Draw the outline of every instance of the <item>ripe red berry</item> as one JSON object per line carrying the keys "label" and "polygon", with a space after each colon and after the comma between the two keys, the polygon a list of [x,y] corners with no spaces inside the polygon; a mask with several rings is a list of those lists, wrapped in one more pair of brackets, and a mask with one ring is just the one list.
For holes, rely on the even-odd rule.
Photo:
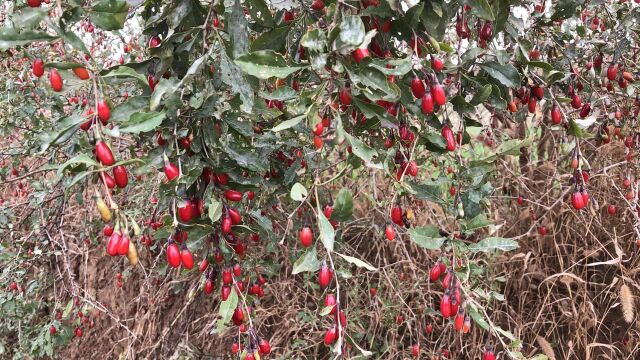
{"label": "ripe red berry", "polygon": [[264,339],[260,339],[259,344],[259,350],[264,354],[262,355],[267,355],[269,354],[271,350],[270,345],[268,340]]}
{"label": "ripe red berry", "polygon": [[425,95],[426,89],[423,81],[419,77],[415,76],[412,78],[411,85],[411,91],[415,98],[420,99]]}
{"label": "ripe red berry", "polygon": [[609,205],[608,204],[607,211],[609,215],[615,215],[617,210],[615,205],[611,205],[613,204]]}
{"label": "ripe red berry", "polygon": [[50,84],[53,90],[57,92],[61,91],[63,87],[63,81],[57,69],[53,68],[50,72],[49,76]]}
{"label": "ripe red berry", "polygon": [[434,70],[439,72],[440,71],[444,68],[444,65],[442,60],[434,56],[432,56],[431,59],[431,65]]}
{"label": "ripe red berry", "polygon": [[225,198],[230,201],[235,201],[233,202],[241,201],[243,197],[243,193],[239,191],[233,190],[226,190],[224,193]]}
{"label": "ripe red berry", "polygon": [[311,8],[314,10],[319,11],[323,9],[324,9],[325,5],[323,0],[314,0],[311,5]]}
{"label": "ripe red berry", "polygon": [[179,267],[182,261],[180,251],[178,247],[175,243],[171,242],[168,246],[166,250],[167,256],[167,260],[170,266],[174,268],[175,268]]}
{"label": "ripe red berry", "polygon": [[434,110],[434,102],[430,92],[429,93],[425,93],[421,100],[421,108],[423,113],[426,114],[432,114]]}
{"label": "ripe red berry", "polygon": [[174,179],[179,176],[180,172],[177,166],[171,163],[166,160],[164,166],[164,171],[168,181],[172,181]]}
{"label": "ripe red berry", "polygon": [[558,105],[554,105],[551,110],[551,117],[552,121],[555,125],[559,125],[560,124],[562,120],[560,108],[559,109]]}
{"label": "ripe red berry", "polygon": [[545,236],[547,234],[547,230],[546,226],[541,226],[538,228],[538,232],[541,236]]}
{"label": "ripe red berry", "polygon": [[335,294],[330,293],[328,294],[327,294],[324,300],[324,306],[327,307],[331,307],[329,314],[333,314],[332,315],[336,313],[336,306],[335,308],[336,303],[336,299],[334,295]]}
{"label": "ripe red berry", "polygon": [[612,64],[608,67],[607,72],[607,76],[608,80],[612,81],[616,79],[618,71],[618,68],[616,64]]}
{"label": "ripe red berry", "polygon": [[115,160],[112,152],[108,145],[104,141],[100,140],[95,144],[95,152],[97,160],[106,166],[114,165]]}
{"label": "ripe red berry", "polygon": [[324,341],[325,345],[330,345],[334,343],[336,341],[337,337],[337,329],[335,325],[334,325],[330,328],[329,328],[325,334]]}
{"label": "ripe red berry", "polygon": [[194,265],[194,261],[192,253],[189,250],[183,242],[181,253],[180,251],[181,264],[187,269],[191,270],[192,269]]}
{"label": "ripe red berry", "polygon": [[32,66],[32,73],[37,77],[41,77],[44,73],[44,63],[42,59],[38,58],[36,58],[33,63]]}
{"label": "ripe red berry", "polygon": [[90,77],[89,73],[86,68],[82,67],[76,67],[78,68],[73,68],[73,71],[76,76],[80,79],[82,80],[86,80]]}
{"label": "ripe red berry", "polygon": [[445,125],[441,130],[441,134],[445,141],[446,145],[446,149],[449,151],[454,151],[456,148],[456,143],[455,138],[453,132],[449,126]]}
{"label": "ripe red berry", "polygon": [[352,100],[350,90],[349,88],[344,88],[340,90],[339,95],[340,103],[341,101],[342,105],[348,106],[351,104]]}
{"label": "ripe red berry", "polygon": [[369,51],[367,48],[361,49],[363,48],[358,48],[352,52],[352,58],[357,62],[355,63],[359,63],[364,59],[368,57],[369,57]]}
{"label": "ripe red berry", "polygon": [[441,106],[445,104],[446,102],[446,97],[444,89],[442,85],[438,83],[434,84],[431,84],[430,91],[435,102],[437,104]]}
{"label": "ripe red berry", "polygon": [[331,281],[331,277],[333,276],[332,271],[332,270],[328,268],[326,264],[323,264],[319,272],[318,279],[319,284],[322,289],[323,287],[323,289],[327,287]]}
{"label": "ripe red berry", "polygon": [[571,201],[573,206],[576,210],[580,210],[586,206],[582,193],[578,191],[576,191],[572,194],[571,199]]}
{"label": "ripe red berry", "polygon": [[309,227],[305,226],[300,230],[299,237],[300,243],[305,247],[309,247],[312,245],[313,241],[313,235],[312,231]]}
{"label": "ripe red berry", "polygon": [[393,241],[395,238],[395,232],[393,226],[394,225],[388,224],[385,229],[385,234],[386,238],[390,241]]}
{"label": "ripe red berry", "polygon": [[113,172],[115,183],[120,188],[124,188],[127,186],[128,182],[128,177],[127,172],[125,167],[121,165],[120,165],[113,168]]}

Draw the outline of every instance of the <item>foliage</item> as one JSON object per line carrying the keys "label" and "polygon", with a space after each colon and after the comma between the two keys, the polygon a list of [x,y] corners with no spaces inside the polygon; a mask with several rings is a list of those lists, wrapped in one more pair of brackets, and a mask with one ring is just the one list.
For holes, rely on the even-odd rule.
{"label": "foliage", "polygon": [[[531,149],[553,131],[563,138],[562,152],[570,161],[568,201],[578,211],[589,204],[587,144],[599,146],[618,134],[626,140],[625,166],[633,166],[632,152],[640,141],[634,119],[638,111],[634,79],[638,8],[635,4],[579,1],[542,2],[491,0],[379,2],[226,0],[210,2],[190,0],[154,1],[103,0],[84,2],[69,0],[30,7],[20,1],[10,4],[0,35],[0,45],[10,76],[3,89],[2,134],[15,136],[9,164],[0,171],[2,179],[22,180],[17,170],[33,160],[23,198],[31,212],[18,215],[9,203],[0,209],[1,233],[14,241],[1,243],[2,269],[0,303],[9,324],[29,323],[25,331],[0,337],[0,351],[15,357],[53,355],[55,347],[72,341],[72,327],[83,328],[83,320],[70,316],[71,298],[82,298],[86,307],[99,308],[74,279],[64,280],[28,270],[28,264],[42,268],[50,261],[69,273],[68,254],[60,226],[71,201],[91,224],[85,234],[91,244],[127,256],[132,272],[186,278],[190,303],[212,283],[219,294],[217,321],[209,333],[232,337],[245,347],[237,355],[264,354],[259,319],[253,310],[264,300],[263,278],[285,277],[312,283],[319,302],[327,285],[336,298],[336,315],[322,325],[327,334],[336,326],[336,338],[324,343],[338,356],[385,356],[385,340],[358,336],[355,317],[345,323],[341,316],[362,289],[348,289],[348,279],[355,274],[379,273],[384,265],[353,252],[349,225],[363,218],[374,218],[375,241],[408,241],[433,261],[422,265],[424,273],[436,271],[428,316],[460,317],[489,339],[487,348],[459,351],[469,358],[499,350],[511,358],[524,359],[521,340],[492,317],[491,308],[504,300],[490,262],[519,246],[519,241],[543,225],[545,208],[532,217],[530,231],[514,239],[500,233],[501,219],[494,215],[496,197],[515,195],[496,185],[504,175],[499,168],[517,156],[522,174],[533,160],[545,160],[545,153],[531,154]],[[303,227],[311,227],[314,239],[309,249],[297,239]],[[447,315],[441,305],[446,299],[455,298],[452,307],[464,310]],[[193,253],[197,264],[205,258],[209,266],[194,276]],[[633,211],[637,196],[632,190],[625,203]],[[29,248],[39,251],[35,260],[23,254]],[[59,281],[69,281],[63,290],[50,288]],[[17,336],[18,344],[7,350],[8,341]],[[142,250],[152,255],[137,263]],[[109,256],[98,250],[84,256]],[[58,335],[48,332],[51,325],[58,327]],[[33,299],[50,297],[40,306]],[[115,249],[127,237],[123,252]],[[429,211],[442,215],[434,222]],[[243,272],[230,269],[239,262]],[[431,356],[441,349],[426,349]]]}

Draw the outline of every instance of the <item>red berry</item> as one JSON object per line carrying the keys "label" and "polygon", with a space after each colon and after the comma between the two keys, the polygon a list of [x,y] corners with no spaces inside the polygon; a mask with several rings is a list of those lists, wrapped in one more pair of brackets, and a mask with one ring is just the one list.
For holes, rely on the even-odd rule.
{"label": "red berry", "polygon": [[95,148],[96,159],[104,165],[107,166],[114,165],[115,161],[112,151],[109,147],[104,141],[101,140],[96,143]]}
{"label": "red berry", "polygon": [[41,77],[44,73],[44,63],[42,59],[38,58],[36,58],[33,63],[32,66],[32,73],[37,77]]}
{"label": "red berry", "polygon": [[390,241],[393,241],[395,238],[395,232],[393,227],[394,226],[390,224],[386,226],[385,233],[386,238]]}
{"label": "red berry", "polygon": [[369,57],[369,50],[365,48],[364,49],[360,48],[358,48],[352,52],[352,58],[357,62],[355,63],[359,63],[364,59],[368,57]]}
{"label": "red berry", "polygon": [[305,247],[309,247],[312,245],[313,241],[313,235],[312,230],[308,227],[304,226],[300,231],[299,236],[300,243]]}
{"label": "red berry", "polygon": [[166,250],[167,254],[167,258],[168,262],[171,267],[175,268],[179,267],[182,261],[180,251],[178,247],[175,243],[171,242],[168,246]]}
{"label": "red berry", "polygon": [[319,284],[322,289],[323,287],[323,289],[327,287],[331,281],[331,277],[333,276],[332,272],[333,271],[328,268],[326,264],[323,264],[319,272],[318,279]]}
{"label": "red berry", "polygon": [[415,76],[412,78],[411,85],[411,90],[415,98],[419,99],[424,97],[426,91],[424,83],[419,77]]}
{"label": "red berry", "polygon": [[52,69],[49,75],[50,84],[53,90],[57,92],[61,91],[63,86],[63,81],[57,69],[53,68],[55,69]]}
{"label": "red berry", "polygon": [[342,105],[348,106],[351,104],[352,100],[350,90],[349,88],[344,88],[340,90],[339,95],[340,103],[341,101]]}

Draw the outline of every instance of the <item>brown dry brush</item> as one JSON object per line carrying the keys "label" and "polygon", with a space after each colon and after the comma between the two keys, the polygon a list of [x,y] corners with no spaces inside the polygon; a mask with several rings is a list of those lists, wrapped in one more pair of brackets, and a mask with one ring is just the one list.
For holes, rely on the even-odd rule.
{"label": "brown dry brush", "polygon": [[[486,310],[495,324],[514,333],[522,342],[522,352],[529,357],[541,353],[560,359],[634,359],[640,357],[638,324],[625,322],[634,312],[633,294],[638,292],[636,229],[639,223],[631,205],[624,201],[620,181],[636,169],[617,162],[623,149],[619,142],[601,146],[591,142],[582,148],[592,167],[589,191],[592,201],[588,208],[578,213],[568,205],[569,169],[566,160],[550,152],[528,162],[522,174],[516,158],[505,158],[497,165],[500,176],[493,179],[496,194],[491,214],[498,224],[494,235],[518,238],[520,249],[489,259],[490,275],[503,281],[484,284],[505,295],[506,301],[490,303]],[[63,308],[70,299],[77,297],[90,318],[83,337],[58,350],[61,358],[177,358],[216,358],[228,356],[231,343],[238,338],[235,326],[219,336],[211,333],[217,321],[218,285],[212,297],[199,293],[188,297],[201,276],[194,271],[178,276],[177,272],[158,273],[152,270],[165,261],[160,240],[150,250],[139,245],[140,265],[132,270],[124,259],[114,260],[104,254],[104,239],[88,229],[100,228],[98,216],[89,210],[92,201],[86,193],[84,197],[57,197],[36,211],[28,203],[14,207],[14,214],[20,225],[12,234],[12,244],[29,248],[46,241],[45,254],[57,253],[56,257],[34,256],[23,263],[33,277],[44,271],[54,279],[44,297],[55,300],[57,309]],[[364,191],[383,198],[392,190],[365,176],[343,182],[355,193],[355,220],[341,225],[343,253],[353,254],[379,268],[375,273],[352,268],[348,277],[341,277],[342,305],[348,316],[348,333],[360,347],[375,350],[381,359],[409,358],[411,345],[418,342],[427,354],[440,354],[443,349],[451,350],[451,359],[480,358],[486,344],[498,344],[499,358],[507,355],[494,336],[474,325],[468,335],[455,334],[453,327],[434,312],[443,288],[428,281],[428,271],[442,254],[415,247],[403,231],[393,243],[383,238],[387,212],[367,202]],[[294,259],[287,248],[292,240],[290,236],[279,251],[280,272],[268,280],[265,297],[254,304],[257,332],[270,340],[275,359],[331,359],[330,350],[321,343],[331,319],[318,317],[325,294],[315,286],[315,274],[290,275]],[[147,196],[155,190],[140,184],[117,196],[117,203],[139,208],[140,214],[152,213]],[[439,207],[417,200],[410,205],[416,213],[416,225],[433,224],[452,226]],[[610,202],[618,206],[618,214],[610,217],[605,209]],[[116,288],[115,273],[124,273],[124,287]],[[3,184],[3,196],[9,196],[16,183]],[[538,225],[544,225],[550,230],[544,238],[536,233]],[[42,309],[42,317],[53,318],[55,309]],[[526,206],[518,206],[513,199],[523,194]],[[282,213],[273,218],[275,224],[286,224]],[[347,358],[359,355],[358,349],[350,347]],[[427,323],[435,328],[432,334],[425,333]],[[370,296],[370,288],[377,288],[377,296]],[[260,247],[250,247],[249,251],[260,251]],[[398,325],[399,315],[405,319]]]}

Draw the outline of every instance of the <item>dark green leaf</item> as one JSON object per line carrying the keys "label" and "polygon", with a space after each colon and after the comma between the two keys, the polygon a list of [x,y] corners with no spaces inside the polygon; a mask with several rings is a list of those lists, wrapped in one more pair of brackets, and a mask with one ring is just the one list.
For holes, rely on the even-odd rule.
{"label": "dark green leaf", "polygon": [[270,49],[279,52],[285,50],[286,39],[292,26],[288,25],[283,27],[275,28],[270,31],[263,33],[254,40],[251,45],[251,51],[267,50]]}
{"label": "dark green leaf", "polygon": [[331,224],[325,216],[323,212],[318,205],[317,211],[318,227],[320,231],[320,237],[322,242],[324,246],[328,252],[333,252],[335,236],[335,230]]}
{"label": "dark green leaf", "polygon": [[346,188],[342,188],[339,192],[335,200],[333,207],[333,211],[331,215],[331,220],[342,221],[346,221],[350,219],[352,215],[353,211],[353,201],[351,192]]}
{"label": "dark green leaf", "polygon": [[321,266],[321,262],[317,257],[317,252],[315,246],[308,251],[300,256],[295,262],[293,266],[292,275],[304,272],[315,272],[319,270]]}
{"label": "dark green leaf", "polygon": [[325,32],[320,29],[316,28],[308,31],[302,38],[300,44],[302,46],[309,50],[317,52],[323,52],[327,46],[327,37]]}
{"label": "dark green leaf", "polygon": [[28,44],[35,41],[48,41],[56,39],[56,37],[47,34],[43,32],[35,31],[24,31],[17,33],[14,28],[2,27],[0,30],[0,50],[5,51],[11,48],[19,46]]}
{"label": "dark green leaf", "polygon": [[242,101],[242,110],[246,113],[250,113],[254,106],[254,94],[252,89],[245,76],[240,69],[227,55],[223,50],[220,55],[221,65],[221,69],[220,67],[222,81],[231,87],[232,91],[236,94],[239,94]]}
{"label": "dark green leaf", "polygon": [[494,13],[490,5],[487,0],[468,0],[464,2],[471,6],[471,14],[488,21],[494,21],[495,19]]}
{"label": "dark green leaf", "polygon": [[470,102],[470,104],[476,106],[482,103],[487,100],[492,93],[492,85],[490,84],[486,84],[476,93]]}
{"label": "dark green leaf", "polygon": [[129,119],[125,121],[120,124],[120,132],[127,133],[132,133],[136,134],[142,132],[146,132],[154,130],[159,126],[165,118],[165,112],[136,112],[131,115]]}
{"label": "dark green leaf", "polygon": [[128,12],[129,6],[125,0],[102,0],[95,5],[94,5],[89,14],[91,21],[97,26],[105,30],[117,30],[123,27]]}
{"label": "dark green leaf", "polygon": [[427,226],[409,229],[408,231],[410,238],[414,243],[420,247],[432,250],[440,249],[446,238],[440,236],[438,227],[431,225]]}
{"label": "dark green leaf", "polygon": [[520,86],[521,81],[520,76],[517,70],[513,65],[509,64],[505,65],[501,65],[496,62],[488,62],[479,65],[490,76],[498,81],[504,85],[508,87],[514,88]]}
{"label": "dark green leaf", "polygon": [[296,71],[305,67],[301,66],[289,66],[286,62],[283,56],[271,50],[262,50],[241,56],[235,60],[235,64],[239,66],[241,70],[250,75],[262,79],[268,79],[272,77],[284,78]]}
{"label": "dark green leaf", "polygon": [[248,29],[248,24],[240,0],[235,0],[228,22],[229,34],[231,41],[231,51],[233,58],[237,58],[242,55],[246,54],[249,50]]}

